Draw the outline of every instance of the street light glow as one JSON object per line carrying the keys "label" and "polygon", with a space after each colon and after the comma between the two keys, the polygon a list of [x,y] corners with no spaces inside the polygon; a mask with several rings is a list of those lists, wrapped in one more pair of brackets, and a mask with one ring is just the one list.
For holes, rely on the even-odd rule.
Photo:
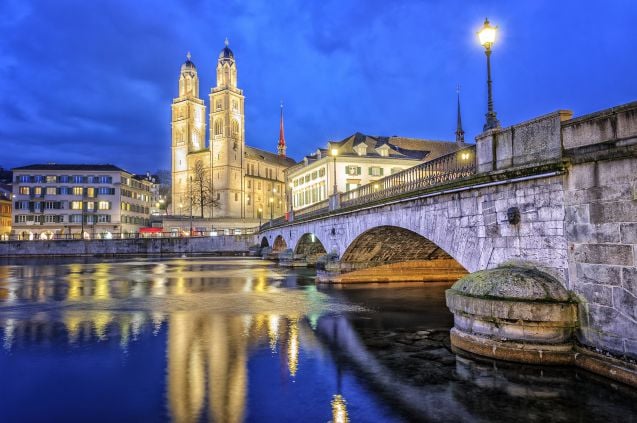
{"label": "street light glow", "polygon": [[332,148],[331,151],[332,156],[337,156],[338,152],[339,151],[335,148]]}
{"label": "street light glow", "polygon": [[487,18],[485,18],[484,25],[478,33],[480,44],[489,50],[495,41],[497,27],[491,26]]}

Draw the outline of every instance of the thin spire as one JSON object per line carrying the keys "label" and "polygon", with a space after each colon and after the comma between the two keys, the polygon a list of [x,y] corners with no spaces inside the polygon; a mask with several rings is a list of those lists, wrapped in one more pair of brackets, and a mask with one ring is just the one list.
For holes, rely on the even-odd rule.
{"label": "thin spire", "polygon": [[286,145],[284,133],[284,129],[283,106],[283,101],[281,101],[280,106],[280,131],[278,143],[278,152],[279,156],[284,157],[286,156]]}
{"label": "thin spire", "polygon": [[191,59],[191,55],[190,51],[188,51],[186,56],[188,61],[192,60]]}
{"label": "thin spire", "polygon": [[229,42],[228,37],[226,37],[224,42],[225,46],[226,47],[228,47],[229,46]]}
{"label": "thin spire", "polygon": [[464,144],[464,132],[462,128],[461,108],[460,105],[460,85],[457,85],[457,91],[456,89],[457,95],[457,128],[455,133],[456,135],[456,142],[459,144]]}

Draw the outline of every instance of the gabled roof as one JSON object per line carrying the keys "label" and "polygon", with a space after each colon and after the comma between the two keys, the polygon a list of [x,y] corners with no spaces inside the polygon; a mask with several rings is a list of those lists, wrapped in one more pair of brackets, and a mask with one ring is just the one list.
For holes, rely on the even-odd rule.
{"label": "gabled roof", "polygon": [[275,164],[279,166],[288,167],[292,166],[296,164],[295,160],[289,157],[280,155],[263,150],[254,147],[246,146],[245,149],[245,157],[259,160],[263,160],[270,163]]}
{"label": "gabled roof", "polygon": [[62,170],[77,171],[120,171],[130,173],[130,172],[111,164],[56,164],[52,163],[50,164],[36,164],[13,168],[13,170],[54,170],[58,171]]}
{"label": "gabled roof", "polygon": [[402,158],[416,160],[429,160],[455,151],[459,148],[457,142],[441,141],[393,136],[372,136],[358,132],[342,140],[329,143],[329,149],[336,148],[339,156],[358,156],[357,150],[363,146],[366,148],[366,156],[377,157],[381,157],[379,150],[386,148],[388,149],[388,157],[397,158]]}

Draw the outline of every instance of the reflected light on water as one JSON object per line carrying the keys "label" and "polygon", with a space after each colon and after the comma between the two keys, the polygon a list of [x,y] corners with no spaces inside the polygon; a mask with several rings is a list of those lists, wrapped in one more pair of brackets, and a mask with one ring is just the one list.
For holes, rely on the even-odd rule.
{"label": "reflected light on water", "polygon": [[287,352],[288,358],[288,366],[290,375],[294,377],[296,375],[298,368],[299,345],[298,330],[298,320],[295,316],[294,318],[290,319],[289,325],[288,342],[288,348]]}
{"label": "reflected light on water", "polygon": [[331,403],[332,409],[332,423],[348,423],[349,419],[345,399],[339,394],[334,395]]}

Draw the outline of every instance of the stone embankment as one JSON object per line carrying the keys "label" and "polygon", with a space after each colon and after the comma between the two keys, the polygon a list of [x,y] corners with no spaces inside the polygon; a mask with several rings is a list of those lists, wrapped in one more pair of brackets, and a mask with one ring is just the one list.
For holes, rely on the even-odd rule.
{"label": "stone embankment", "polygon": [[228,236],[204,237],[116,239],[110,240],[59,240],[37,241],[16,241],[0,242],[0,257],[51,256],[109,256],[197,254],[244,255],[248,254],[255,241],[254,237],[250,235]]}

